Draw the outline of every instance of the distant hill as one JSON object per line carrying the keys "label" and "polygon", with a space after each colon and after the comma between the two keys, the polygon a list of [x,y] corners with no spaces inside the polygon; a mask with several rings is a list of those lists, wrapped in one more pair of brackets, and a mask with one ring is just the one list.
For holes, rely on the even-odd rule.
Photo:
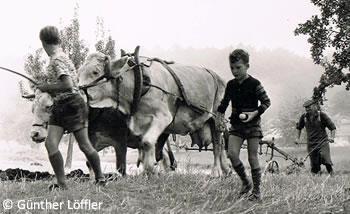
{"label": "distant hill", "polygon": [[[311,97],[313,87],[317,85],[322,72],[322,68],[314,64],[311,59],[299,56],[287,50],[281,49],[264,49],[258,50],[251,47],[240,46],[245,49],[250,53],[250,66],[249,73],[261,81],[272,101],[272,107],[264,114],[263,119],[268,122],[276,119],[281,109],[285,109],[285,105],[296,98],[306,99]],[[0,71],[1,84],[0,85],[0,98],[5,105],[0,106],[0,112],[2,116],[0,119],[0,137],[23,138],[27,136],[29,137],[28,126],[31,122],[30,103],[22,100],[19,95],[17,82],[21,79],[11,74]],[[203,66],[211,69],[218,73],[223,79],[227,81],[232,78],[228,62],[228,54],[236,47],[229,47],[220,49],[214,48],[204,48],[200,49],[175,47],[171,49],[141,49],[141,56],[158,57],[169,60],[173,60],[179,63],[193,65]],[[18,70],[23,73],[24,58],[4,57],[0,59],[0,65]],[[335,88],[330,90],[328,97],[333,103],[339,103],[342,99],[343,95],[339,95],[338,91],[344,91],[343,88]],[[11,129],[27,130],[20,133],[14,130],[11,133]],[[336,112],[343,108],[342,105],[338,105]],[[343,107],[344,112],[349,111]],[[332,99],[332,97],[340,98],[341,99]],[[330,111],[332,106],[327,106]],[[334,115],[335,112],[329,111]],[[11,122],[11,126],[7,123]]]}

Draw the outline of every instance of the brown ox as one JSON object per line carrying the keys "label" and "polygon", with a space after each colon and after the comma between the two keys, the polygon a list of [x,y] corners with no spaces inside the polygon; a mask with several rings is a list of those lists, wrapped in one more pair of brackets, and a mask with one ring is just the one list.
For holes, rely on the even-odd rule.
{"label": "brown ox", "polygon": [[[190,99],[202,100],[205,105],[204,111],[200,111],[201,107],[185,103],[183,93],[176,78],[169,71],[164,64],[146,58],[142,58],[144,64],[140,64],[137,51],[135,51],[135,58],[131,55],[124,56],[118,60],[110,62],[108,57],[101,53],[95,53],[88,56],[83,66],[78,70],[79,85],[87,91],[90,106],[100,108],[110,107],[117,108],[126,115],[129,115],[128,126],[134,136],[139,136],[142,141],[144,154],[142,157],[144,165],[144,169],[148,172],[153,172],[155,159],[155,146],[158,139],[163,133],[185,135],[191,132],[193,136],[197,136],[204,141],[213,142],[214,160],[213,172],[216,177],[222,174],[222,169],[226,174],[230,171],[221,139],[220,132],[217,131],[217,125],[213,117],[224,93],[225,87],[225,83],[218,75],[203,68],[188,66],[184,66],[177,64],[168,65],[173,69],[186,74],[185,87],[195,88],[196,91],[187,91],[190,95]],[[137,76],[138,69],[142,67],[143,72],[147,71],[151,84],[145,85],[141,89],[136,87],[140,81]],[[137,90],[141,90],[142,94],[135,103],[135,94],[137,94]],[[144,87],[149,87],[148,92]],[[146,66],[145,64],[151,62]]]}
{"label": "brown ox", "polygon": [[[125,121],[126,121],[125,117],[118,111],[111,108],[99,109],[89,108],[89,122],[88,131],[89,137],[95,149],[98,151],[110,146],[114,147],[116,156],[116,169],[124,176],[126,172],[126,159],[127,147],[138,149],[140,148],[139,139],[130,135],[129,134]],[[53,98],[47,93],[43,93],[39,90],[36,90],[34,102],[32,108],[34,116],[31,132],[31,137],[34,142],[44,142],[47,136],[47,125],[50,115],[50,111],[53,104]],[[169,167],[169,158],[170,160],[170,168],[174,170],[176,167],[176,162],[168,141],[167,146],[167,155],[163,155],[161,151],[158,152],[157,160],[163,160],[164,167]],[[159,139],[163,146],[163,141],[167,141],[167,137],[164,136]],[[126,141],[126,137],[128,137],[128,141]]]}

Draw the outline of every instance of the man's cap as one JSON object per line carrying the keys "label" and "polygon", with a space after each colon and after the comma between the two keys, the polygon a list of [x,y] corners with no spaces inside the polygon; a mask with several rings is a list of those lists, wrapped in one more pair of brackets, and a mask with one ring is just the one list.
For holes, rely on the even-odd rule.
{"label": "man's cap", "polygon": [[313,105],[311,104],[315,104],[318,102],[315,100],[306,100],[308,101],[304,102],[303,107],[307,107]]}

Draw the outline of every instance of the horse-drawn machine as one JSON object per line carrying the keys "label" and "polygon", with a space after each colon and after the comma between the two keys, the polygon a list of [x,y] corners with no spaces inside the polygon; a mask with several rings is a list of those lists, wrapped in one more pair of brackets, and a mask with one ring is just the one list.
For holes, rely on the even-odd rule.
{"label": "horse-drawn machine", "polygon": [[[323,142],[313,149],[307,153],[306,157],[297,157],[276,146],[274,138],[268,140],[263,138],[259,143],[260,148],[259,149],[259,155],[269,155],[269,157],[266,161],[266,164],[264,168],[264,173],[281,173],[280,165],[277,158],[282,158],[286,160],[291,162],[291,164],[287,165],[285,172],[288,174],[296,173],[305,167],[305,162],[312,152],[321,147],[325,143],[329,141]],[[212,151],[212,149],[206,147],[202,148],[190,147],[185,147],[185,151]],[[243,144],[241,149],[246,149],[248,145]],[[264,151],[264,147],[267,146]]]}
{"label": "horse-drawn machine", "polygon": [[[302,168],[304,167],[304,163],[307,157],[304,159],[299,158],[289,154],[283,150],[277,147],[275,144],[274,138],[270,139],[272,140],[261,140],[259,143],[260,147],[259,152],[260,155],[266,154],[264,155],[270,155],[270,158],[266,161],[267,163],[264,170],[264,173],[268,172],[271,173],[278,173],[280,172],[280,168],[279,164],[276,159],[276,157],[284,158],[284,159],[292,162],[292,164],[287,166],[287,174],[294,173],[292,172],[297,172]],[[266,145],[266,149],[264,153],[263,151],[263,146]]]}

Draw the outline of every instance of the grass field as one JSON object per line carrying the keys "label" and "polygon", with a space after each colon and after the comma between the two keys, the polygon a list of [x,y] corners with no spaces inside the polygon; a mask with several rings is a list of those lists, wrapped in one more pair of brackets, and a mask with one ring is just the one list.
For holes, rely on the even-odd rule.
{"label": "grass field", "polygon": [[[263,177],[262,187],[263,195],[263,203],[253,203],[237,197],[240,185],[239,178],[235,175],[218,178],[211,177],[209,172],[212,161],[212,152],[177,152],[176,156],[179,162],[179,172],[164,173],[157,175],[149,176],[141,175],[119,178],[109,183],[107,187],[97,188],[90,182],[81,182],[69,179],[70,190],[57,192],[49,192],[46,187],[54,181],[18,182],[12,182],[8,181],[0,183],[0,202],[5,201],[8,206],[6,199],[12,200],[13,208],[9,211],[0,206],[0,213],[350,213],[350,176],[349,172],[350,160],[349,155],[350,147],[333,147],[332,152],[336,173],[335,177],[329,177],[325,173],[320,176],[312,176],[308,171],[309,166],[307,161],[306,167],[298,174],[284,175],[283,168],[290,163],[282,159],[277,159],[282,166],[282,173],[275,175],[267,174]],[[291,153],[298,153],[298,157],[304,157],[305,153],[300,152],[303,148],[287,149]],[[52,207],[55,202],[62,205],[56,209],[43,209],[48,208],[50,203]],[[247,160],[246,152],[242,150],[242,160]],[[265,164],[265,157],[261,155],[261,165]],[[101,159],[104,160],[114,159],[108,155]],[[31,208],[36,202],[37,206],[35,210]],[[94,202],[97,209],[91,209]],[[130,158],[131,165],[135,159]],[[39,207],[39,203],[47,205]],[[19,209],[26,205],[26,209]],[[98,209],[98,203],[102,203]]]}

